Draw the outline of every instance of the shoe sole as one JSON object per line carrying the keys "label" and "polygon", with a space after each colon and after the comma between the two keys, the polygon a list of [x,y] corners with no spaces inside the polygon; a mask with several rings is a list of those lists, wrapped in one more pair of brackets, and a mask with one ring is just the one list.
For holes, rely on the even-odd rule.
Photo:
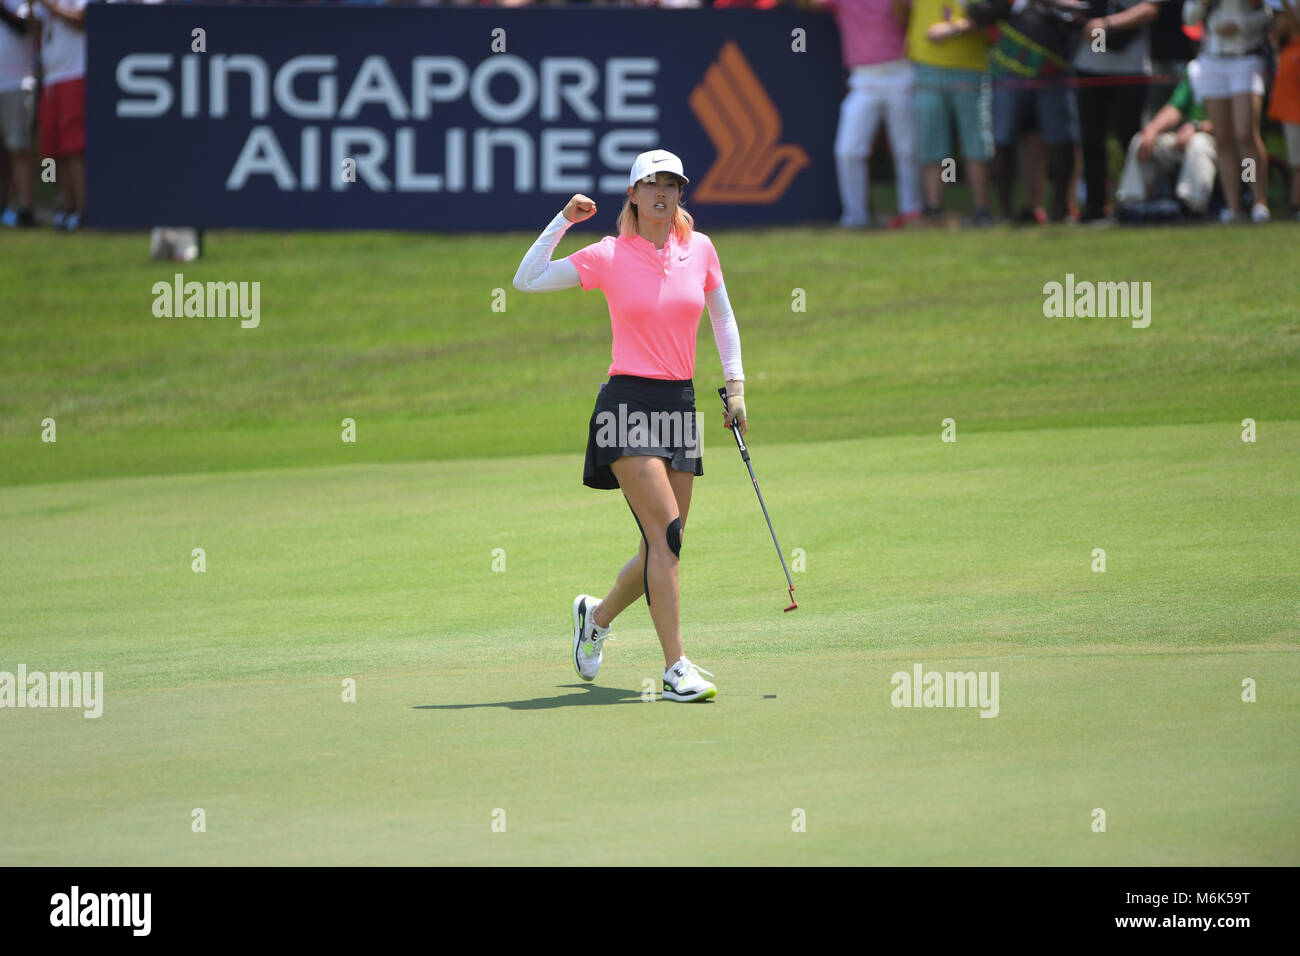
{"label": "shoe sole", "polygon": [[666,689],[661,693],[662,699],[678,702],[691,702],[710,699],[716,697],[717,691],[716,687],[712,687],[692,696],[681,695],[674,691]]}
{"label": "shoe sole", "polygon": [[596,674],[589,677],[582,674],[579,664],[578,651],[580,645],[582,624],[579,610],[581,602],[589,596],[581,594],[573,603],[574,642],[572,659],[578,676],[585,681],[594,681]]}

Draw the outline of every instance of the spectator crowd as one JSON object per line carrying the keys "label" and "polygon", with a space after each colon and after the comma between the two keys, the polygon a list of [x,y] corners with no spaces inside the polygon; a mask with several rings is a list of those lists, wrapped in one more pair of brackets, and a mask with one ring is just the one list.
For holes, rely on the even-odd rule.
{"label": "spectator crowd", "polygon": [[[1288,217],[1300,221],[1300,0],[624,0],[562,0],[601,6],[756,8],[797,7],[834,16],[848,77],[833,146],[844,228],[862,228],[885,222],[892,227],[943,220],[945,188],[960,182],[970,193],[973,227],[994,223],[993,194],[1002,218],[1020,223],[1209,220],[1264,222],[1273,217],[1268,201],[1269,170],[1279,169],[1288,186]],[[85,0],[0,0],[0,222],[7,227],[33,226],[36,178],[57,184],[53,227],[76,231],[85,221]],[[886,142],[892,163],[897,213],[886,221],[871,213],[871,167],[877,141]],[[531,5],[539,0],[387,0],[387,5]],[[1269,155],[1262,132],[1261,123],[1278,123],[1286,155]],[[1116,176],[1111,166],[1111,136],[1124,163]],[[339,5],[384,5],[385,0],[333,0]]]}
{"label": "spectator crowd", "polygon": [[[838,24],[850,87],[842,104],[835,148],[844,227],[870,226],[869,163],[878,128],[883,125],[892,154],[898,209],[891,226],[940,218],[945,183],[957,182],[958,155],[973,203],[973,226],[991,224],[990,185],[1005,219],[1026,223],[1072,220],[1096,223],[1197,219],[1269,221],[1268,170],[1279,166],[1289,188],[1289,217],[1300,220],[1300,15],[1296,0],[1102,0],[877,0],[807,0],[832,12]],[[1265,149],[1260,123],[1267,96],[1269,119],[1281,125],[1287,156],[1271,157]],[[1112,175],[1109,141],[1112,134],[1125,161],[1118,177]]]}

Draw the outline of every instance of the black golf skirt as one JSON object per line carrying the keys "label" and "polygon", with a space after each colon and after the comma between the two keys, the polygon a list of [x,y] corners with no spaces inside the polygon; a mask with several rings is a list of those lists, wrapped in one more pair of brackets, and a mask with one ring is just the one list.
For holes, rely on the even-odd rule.
{"label": "black golf skirt", "polygon": [[666,380],[627,375],[613,375],[600,388],[590,420],[583,480],[585,486],[600,489],[616,489],[619,484],[609,465],[618,458],[627,455],[654,455],[667,459],[672,470],[703,475],[700,437],[696,426],[693,380]]}

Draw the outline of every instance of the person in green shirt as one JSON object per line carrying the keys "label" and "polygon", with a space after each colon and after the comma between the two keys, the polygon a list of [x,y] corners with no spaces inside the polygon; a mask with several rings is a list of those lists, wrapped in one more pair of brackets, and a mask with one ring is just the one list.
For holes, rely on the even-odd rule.
{"label": "person in green shirt", "polygon": [[1200,63],[1194,59],[1187,64],[1179,82],[1169,100],[1129,143],[1127,158],[1116,194],[1116,200],[1122,206],[1144,203],[1149,199],[1159,177],[1175,177],[1175,196],[1188,211],[1201,217],[1207,213],[1217,174],[1217,156],[1213,130],[1203,106],[1196,92]]}

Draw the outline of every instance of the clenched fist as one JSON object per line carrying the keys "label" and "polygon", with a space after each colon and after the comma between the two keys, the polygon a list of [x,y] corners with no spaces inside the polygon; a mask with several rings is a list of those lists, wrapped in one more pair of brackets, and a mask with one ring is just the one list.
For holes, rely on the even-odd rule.
{"label": "clenched fist", "polygon": [[596,202],[583,194],[575,194],[564,208],[563,213],[566,218],[575,223],[583,221],[594,215],[596,211]]}

